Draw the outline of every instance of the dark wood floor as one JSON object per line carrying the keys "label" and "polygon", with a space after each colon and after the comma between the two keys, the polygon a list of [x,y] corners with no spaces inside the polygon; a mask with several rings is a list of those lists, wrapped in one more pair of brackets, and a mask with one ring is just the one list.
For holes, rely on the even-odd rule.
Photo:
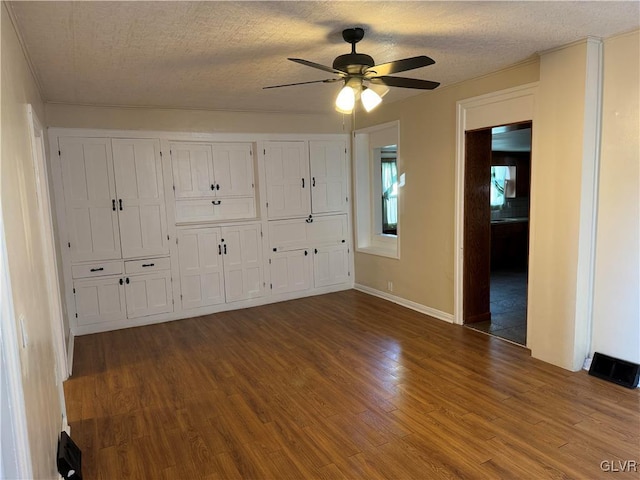
{"label": "dark wood floor", "polygon": [[588,376],[585,372],[572,373],[532,359],[527,350],[463,327],[450,325],[357,291],[344,292],[150,326],[76,338],[74,375],[64,386],[73,438],[82,449],[84,479],[271,479],[332,478],[366,479],[507,478],[638,478],[638,472],[605,473],[600,466],[622,470],[618,461],[640,461],[639,393]]}

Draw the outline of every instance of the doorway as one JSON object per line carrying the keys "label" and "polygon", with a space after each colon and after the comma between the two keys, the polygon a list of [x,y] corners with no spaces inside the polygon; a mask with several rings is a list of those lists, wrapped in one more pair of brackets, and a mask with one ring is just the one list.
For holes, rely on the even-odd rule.
{"label": "doorway", "polygon": [[482,129],[465,133],[464,220],[464,281],[463,318],[465,326],[526,346],[527,318],[527,290],[531,154],[531,121]]}

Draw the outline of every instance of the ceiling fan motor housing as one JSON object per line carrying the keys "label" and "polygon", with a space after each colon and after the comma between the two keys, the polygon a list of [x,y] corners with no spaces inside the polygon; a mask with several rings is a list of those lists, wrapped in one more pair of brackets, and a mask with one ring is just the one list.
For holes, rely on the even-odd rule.
{"label": "ceiling fan motor housing", "polygon": [[375,65],[373,58],[369,55],[358,53],[350,53],[348,54],[340,55],[333,61],[333,68],[350,74],[363,74],[366,69]]}

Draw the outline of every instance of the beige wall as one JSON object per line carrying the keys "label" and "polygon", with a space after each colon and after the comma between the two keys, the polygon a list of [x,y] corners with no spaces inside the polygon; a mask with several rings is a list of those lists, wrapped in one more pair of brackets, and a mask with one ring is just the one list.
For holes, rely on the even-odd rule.
{"label": "beige wall", "polygon": [[400,201],[400,260],[361,253],[355,253],[355,282],[381,291],[387,291],[387,282],[392,281],[394,295],[451,315],[454,309],[454,248],[455,202],[456,116],[456,101],[537,81],[539,65],[536,60],[477,79],[412,97],[405,101],[382,106],[370,114],[357,116],[356,129],[367,127],[395,120],[400,120],[400,171],[406,173],[406,183],[401,192]]}
{"label": "beige wall", "polygon": [[346,117],[343,128],[343,117],[335,113],[326,115],[234,112],[178,109],[111,107],[53,104],[46,104],[46,125],[52,127],[115,129],[218,133],[343,133],[350,131],[349,117]]}
{"label": "beige wall", "polygon": [[[46,281],[42,273],[44,265],[40,227],[37,211],[35,182],[27,114],[27,104],[31,103],[40,119],[44,119],[44,109],[34,81],[29,71],[6,8],[3,2],[1,16],[1,116],[2,124],[0,176],[0,198],[5,230],[8,259],[16,322],[23,316],[25,330],[29,339],[28,347],[20,349],[25,406],[34,478],[57,478],[55,455],[58,435],[62,424],[61,417],[63,410],[60,401],[55,370],[55,353]],[[16,324],[16,330],[20,333],[20,326]]]}
{"label": "beige wall", "polygon": [[594,316],[592,350],[640,364],[640,119],[639,115],[640,95],[640,32],[636,32],[607,39],[604,43],[604,76],[602,138],[600,173],[594,297]]}
{"label": "beige wall", "polygon": [[536,112],[533,128],[531,217],[528,313],[528,344],[534,356],[571,370],[581,369],[587,351],[583,352],[582,359],[574,359],[574,353],[588,341],[576,344],[576,332],[581,331],[588,319],[576,317],[576,307],[578,276],[578,252],[580,237],[581,192],[583,171],[583,137],[585,106],[585,75],[587,64],[587,43],[583,42],[542,55]]}

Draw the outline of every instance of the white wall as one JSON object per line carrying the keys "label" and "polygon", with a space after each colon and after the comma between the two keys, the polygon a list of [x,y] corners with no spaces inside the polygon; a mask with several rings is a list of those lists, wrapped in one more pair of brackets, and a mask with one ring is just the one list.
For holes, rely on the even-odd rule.
{"label": "white wall", "polygon": [[607,39],[604,43],[604,77],[602,146],[601,153],[594,295],[594,312],[592,350],[640,364],[640,121],[638,109],[640,102],[640,32],[636,32]]}
{"label": "white wall", "polygon": [[[20,346],[20,361],[33,474],[34,478],[57,478],[55,459],[58,435],[62,426],[63,406],[60,399],[61,386],[57,384],[55,348],[46,280],[42,274],[45,264],[42,251],[41,235],[36,195],[36,184],[31,152],[31,144],[26,104],[32,104],[39,118],[44,118],[44,108],[33,78],[29,70],[4,2],[1,8],[1,106],[2,136],[0,174],[0,201],[3,218],[15,317],[8,320],[16,322],[16,331],[21,332],[20,318],[29,341],[26,347]],[[18,338],[6,339],[19,344]]]}

